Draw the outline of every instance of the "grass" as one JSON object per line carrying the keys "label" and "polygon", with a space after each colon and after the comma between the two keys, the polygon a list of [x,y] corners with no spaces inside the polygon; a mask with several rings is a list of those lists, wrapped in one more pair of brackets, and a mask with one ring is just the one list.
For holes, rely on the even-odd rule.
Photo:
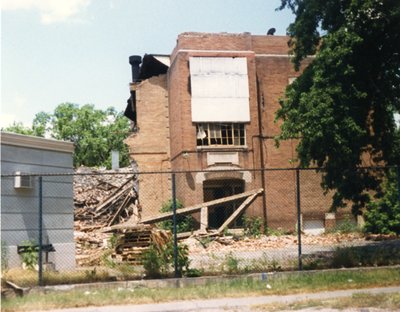
{"label": "grass", "polygon": [[[85,283],[104,282],[115,281],[117,277],[110,275],[109,271],[94,268],[82,271],[62,272],[43,272],[43,283],[46,285],[75,284]],[[38,272],[33,270],[11,269],[3,274],[2,279],[12,282],[21,287],[30,287],[38,285]]]}
{"label": "grass", "polygon": [[317,254],[309,255],[303,258],[303,269],[309,270],[332,268],[345,268],[358,267],[381,266],[400,265],[400,246],[397,241],[389,241],[387,242],[362,246],[338,247],[332,252],[325,252]]}
{"label": "grass", "polygon": [[[253,296],[276,294],[284,294],[314,292],[319,291],[341,289],[348,289],[400,285],[400,268],[381,268],[379,269],[358,271],[344,271],[316,272],[305,274],[284,275],[265,281],[242,278],[216,283],[211,283],[201,286],[191,286],[181,287],[178,292],[175,288],[150,289],[146,288],[121,288],[113,289],[98,288],[94,290],[77,290],[65,292],[52,292],[45,294],[32,294],[22,297],[2,300],[2,311],[21,311],[42,310],[72,307],[99,306],[117,304],[132,304],[166,302],[176,300],[207,299],[211,298]],[[271,289],[266,288],[266,282],[270,285]]]}
{"label": "grass", "polygon": [[341,310],[352,308],[377,308],[392,311],[396,310],[400,308],[400,293],[384,294],[371,294],[361,293],[359,294],[355,294],[351,297],[347,297],[338,299],[316,300],[309,300],[287,304],[274,304],[258,305],[253,307],[253,311],[267,311],[298,310],[308,308],[325,309],[329,308]]}

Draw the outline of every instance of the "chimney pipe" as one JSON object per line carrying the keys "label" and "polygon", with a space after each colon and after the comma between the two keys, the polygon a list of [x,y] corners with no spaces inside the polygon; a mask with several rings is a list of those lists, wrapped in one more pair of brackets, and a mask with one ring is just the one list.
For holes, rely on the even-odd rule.
{"label": "chimney pipe", "polygon": [[129,62],[131,66],[132,70],[132,82],[136,82],[138,81],[140,66],[142,60],[141,56],[137,55],[134,55],[129,57]]}

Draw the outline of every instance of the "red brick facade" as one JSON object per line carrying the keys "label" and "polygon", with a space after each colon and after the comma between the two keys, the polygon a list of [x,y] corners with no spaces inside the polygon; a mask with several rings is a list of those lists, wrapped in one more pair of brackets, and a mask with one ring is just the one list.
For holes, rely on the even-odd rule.
{"label": "red brick facade", "polygon": [[[263,175],[253,169],[294,167],[296,141],[282,142],[279,149],[275,147],[274,137],[279,133],[279,123],[274,122],[276,111],[279,107],[279,100],[290,80],[301,74],[295,71],[288,55],[288,36],[253,36],[249,33],[239,34],[184,33],[178,36],[177,44],[170,57],[170,66],[167,74],[151,78],[133,86],[136,90],[136,107],[138,132],[125,140],[130,147],[131,156],[137,163],[141,172],[166,170],[181,171],[229,169],[243,169],[243,171],[221,172],[196,172],[177,175],[177,197],[187,206],[203,202],[205,197],[204,188],[205,181],[222,180],[243,180],[245,191],[263,187],[269,190],[264,199],[260,196],[247,210],[247,214],[267,218],[268,226],[294,228],[296,218],[295,171],[283,171],[278,174],[273,171],[268,171]],[[249,96],[250,122],[246,124],[246,146],[232,147],[198,147],[196,140],[196,124],[192,122],[189,58],[198,56],[207,57],[245,57],[247,61]],[[302,219],[317,219],[325,221],[325,215],[330,205],[331,197],[323,195],[320,186],[320,176],[311,171],[302,176],[302,185],[312,191],[302,199],[306,203]],[[142,194],[143,216],[156,215],[162,202],[170,198],[170,177],[164,176],[160,182],[161,187]],[[210,155],[216,155],[226,153],[238,158],[238,163],[226,164],[210,164]],[[141,176],[141,189],[150,186],[152,182],[146,182],[145,176]],[[330,215],[329,226],[334,222]]]}

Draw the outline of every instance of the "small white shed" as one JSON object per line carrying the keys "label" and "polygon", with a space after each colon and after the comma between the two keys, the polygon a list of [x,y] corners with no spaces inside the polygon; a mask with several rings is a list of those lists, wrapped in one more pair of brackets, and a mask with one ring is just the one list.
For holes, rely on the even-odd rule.
{"label": "small white shed", "polygon": [[[56,271],[75,268],[75,247],[73,231],[74,222],[73,185],[73,157],[74,143],[4,132],[1,132],[1,237],[2,245],[6,246],[8,266],[12,267],[21,266],[20,259],[16,248],[25,241],[32,240],[38,242],[39,232],[39,175],[43,174],[42,181],[42,193],[41,204],[43,212],[42,222],[43,226],[42,236],[44,244],[50,244],[54,247],[55,251],[48,253],[44,259],[54,264]],[[13,176],[18,172],[22,174],[31,174],[34,176]]]}

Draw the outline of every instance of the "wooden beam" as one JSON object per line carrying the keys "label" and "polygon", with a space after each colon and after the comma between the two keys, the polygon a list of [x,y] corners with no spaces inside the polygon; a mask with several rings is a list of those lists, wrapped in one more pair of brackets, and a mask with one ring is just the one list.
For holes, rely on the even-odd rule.
{"label": "wooden beam", "polygon": [[131,197],[130,193],[128,193],[125,198],[116,211],[113,216],[111,216],[109,221],[107,225],[108,226],[112,226],[115,221],[120,214],[122,210],[127,204],[131,198]]}
{"label": "wooden beam", "polygon": [[257,193],[250,196],[234,211],[231,215],[218,229],[218,233],[220,233],[234,221],[239,215],[255,198],[258,194],[259,193]]}
{"label": "wooden beam", "polygon": [[99,232],[104,233],[116,232],[121,231],[130,231],[128,230],[135,231],[141,231],[150,230],[151,228],[151,226],[150,225],[138,224],[130,224],[125,223],[121,224],[118,224],[107,227],[103,227]]}
{"label": "wooden beam", "polygon": [[208,207],[206,206],[201,208],[200,217],[200,231],[202,231],[206,232],[206,231],[208,228]]}
{"label": "wooden beam", "polygon": [[95,208],[96,213],[97,212],[103,208],[117,197],[124,193],[127,189],[126,185],[134,179],[134,177],[131,177],[125,181],[121,186],[114,191],[104,200]]}
{"label": "wooden beam", "polygon": [[[200,210],[204,207],[209,207],[223,203],[224,203],[253,195],[257,195],[263,192],[262,188],[250,191],[230,196],[210,201],[195,205],[190,207],[177,209],[177,215],[183,215],[192,213]],[[170,219],[172,218],[173,214],[172,212],[166,212],[154,217],[150,217],[142,219],[140,223],[154,223]]]}
{"label": "wooden beam", "polygon": [[131,189],[131,187],[129,186],[121,190],[116,194],[112,197],[109,198],[97,207],[101,207],[98,209],[96,209],[97,213],[95,214],[94,218],[97,218],[107,212],[107,209],[104,208],[106,208],[110,205],[115,203],[117,201],[123,196],[127,194]]}

